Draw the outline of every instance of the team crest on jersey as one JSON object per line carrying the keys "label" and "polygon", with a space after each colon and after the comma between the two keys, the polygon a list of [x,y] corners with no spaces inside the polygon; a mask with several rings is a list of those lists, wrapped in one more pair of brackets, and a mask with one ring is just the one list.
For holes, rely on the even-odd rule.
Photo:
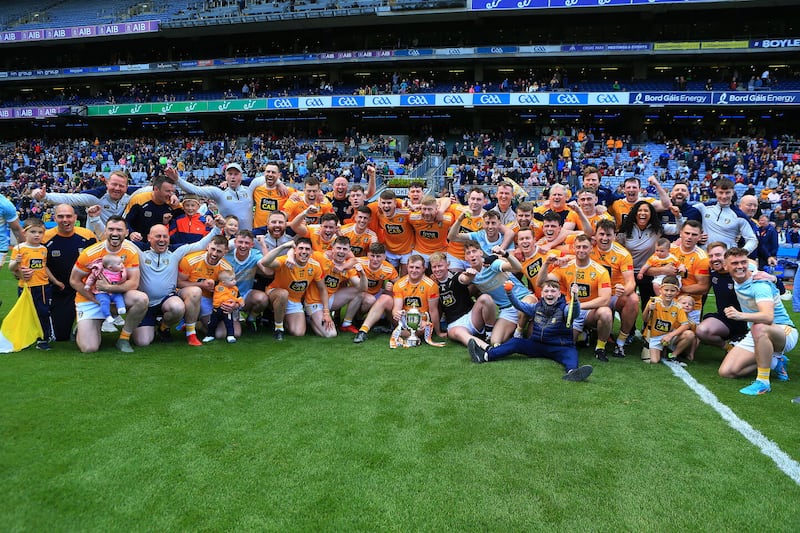
{"label": "team crest on jersey", "polygon": [[60,257],[61,255],[61,251],[59,250],[53,250],[51,255],[53,256],[51,257]]}
{"label": "team crest on jersey", "polygon": [[144,217],[151,218],[153,214],[151,211],[144,211],[143,214]]}
{"label": "team crest on jersey", "polygon": [[590,275],[590,279],[594,280],[596,278],[596,274],[595,272],[591,272]]}
{"label": "team crest on jersey", "polygon": [[226,196],[226,199],[229,200],[233,200],[232,194],[231,196],[230,194]]}

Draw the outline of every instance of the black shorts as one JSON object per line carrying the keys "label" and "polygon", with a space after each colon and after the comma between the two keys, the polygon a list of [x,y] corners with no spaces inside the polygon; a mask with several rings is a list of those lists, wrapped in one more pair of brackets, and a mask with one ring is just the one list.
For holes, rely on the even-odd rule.
{"label": "black shorts", "polygon": [[747,322],[732,320],[724,316],[724,313],[715,312],[713,313],[708,313],[702,317],[704,321],[707,318],[714,318],[725,324],[729,331],[729,336],[728,340],[731,342],[736,342],[745,336],[748,332]]}
{"label": "black shorts", "polygon": [[156,326],[159,317],[163,316],[162,304],[171,297],[178,296],[176,289],[166,296],[159,304],[149,307],[138,327],[152,327]]}

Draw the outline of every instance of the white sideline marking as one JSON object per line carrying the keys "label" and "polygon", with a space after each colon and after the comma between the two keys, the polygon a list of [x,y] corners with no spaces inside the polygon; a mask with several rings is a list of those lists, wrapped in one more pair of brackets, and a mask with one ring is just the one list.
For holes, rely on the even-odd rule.
{"label": "white sideline marking", "polygon": [[667,364],[675,375],[683,381],[707,404],[720,414],[722,418],[754,445],[765,455],[776,463],[777,467],[800,486],[800,464],[779,448],[777,444],[772,441],[739,417],[727,406],[718,400],[714,394],[694,378],[681,366],[674,364]]}

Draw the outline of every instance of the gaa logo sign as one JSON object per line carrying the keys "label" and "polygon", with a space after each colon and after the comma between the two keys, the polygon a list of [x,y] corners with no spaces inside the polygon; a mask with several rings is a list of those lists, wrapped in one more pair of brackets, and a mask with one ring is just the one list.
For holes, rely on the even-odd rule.
{"label": "gaa logo sign", "polygon": [[293,107],[292,105],[292,101],[288,99],[276,99],[273,104],[275,108],[289,108]]}
{"label": "gaa logo sign", "polygon": [[318,98],[306,98],[305,101],[305,106],[308,107],[324,107],[324,103],[322,99]]}
{"label": "gaa logo sign", "polygon": [[464,99],[459,95],[445,95],[442,100],[444,104],[464,104]]}
{"label": "gaa logo sign", "polygon": [[574,105],[583,105],[587,104],[587,94],[579,95],[568,93],[562,93],[555,95],[551,95],[551,104]]}
{"label": "gaa logo sign", "polygon": [[346,107],[354,107],[358,106],[358,102],[356,98],[352,97],[339,97],[337,100],[337,106]]}
{"label": "gaa logo sign", "polygon": [[413,95],[404,98],[405,102],[405,105],[415,106],[434,105],[426,96],[422,95]]}
{"label": "gaa logo sign", "polygon": [[478,97],[479,103],[485,105],[496,105],[504,103],[500,96],[495,94],[483,94]]}
{"label": "gaa logo sign", "polygon": [[373,97],[372,99],[372,103],[373,105],[382,106],[391,106],[392,104],[392,100],[388,97]]}
{"label": "gaa logo sign", "polygon": [[603,104],[616,104],[620,103],[618,96],[614,94],[602,93],[597,95],[597,102]]}
{"label": "gaa logo sign", "polygon": [[539,104],[541,103],[537,95],[530,94],[520,94],[517,99],[518,103],[523,104]]}
{"label": "gaa logo sign", "polygon": [[408,55],[413,56],[419,56],[420,54],[420,52],[418,50],[414,49],[409,49],[408,51]]}

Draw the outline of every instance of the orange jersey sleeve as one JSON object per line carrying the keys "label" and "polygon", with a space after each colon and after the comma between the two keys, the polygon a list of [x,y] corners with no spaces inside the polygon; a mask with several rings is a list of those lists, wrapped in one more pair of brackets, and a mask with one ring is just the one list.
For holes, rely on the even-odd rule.
{"label": "orange jersey sleeve", "polygon": [[363,267],[367,278],[367,291],[369,294],[376,295],[382,290],[386,281],[392,281],[398,279],[398,274],[395,268],[387,261],[383,261],[378,269],[372,271],[369,267],[369,260],[366,258],[359,258],[359,261]]}
{"label": "orange jersey sleeve", "polygon": [[609,250],[605,252],[600,251],[597,247],[592,248],[591,259],[607,269],[611,279],[612,286],[625,283],[623,275],[626,272],[633,272],[633,260],[631,255],[621,244],[614,242]]}

